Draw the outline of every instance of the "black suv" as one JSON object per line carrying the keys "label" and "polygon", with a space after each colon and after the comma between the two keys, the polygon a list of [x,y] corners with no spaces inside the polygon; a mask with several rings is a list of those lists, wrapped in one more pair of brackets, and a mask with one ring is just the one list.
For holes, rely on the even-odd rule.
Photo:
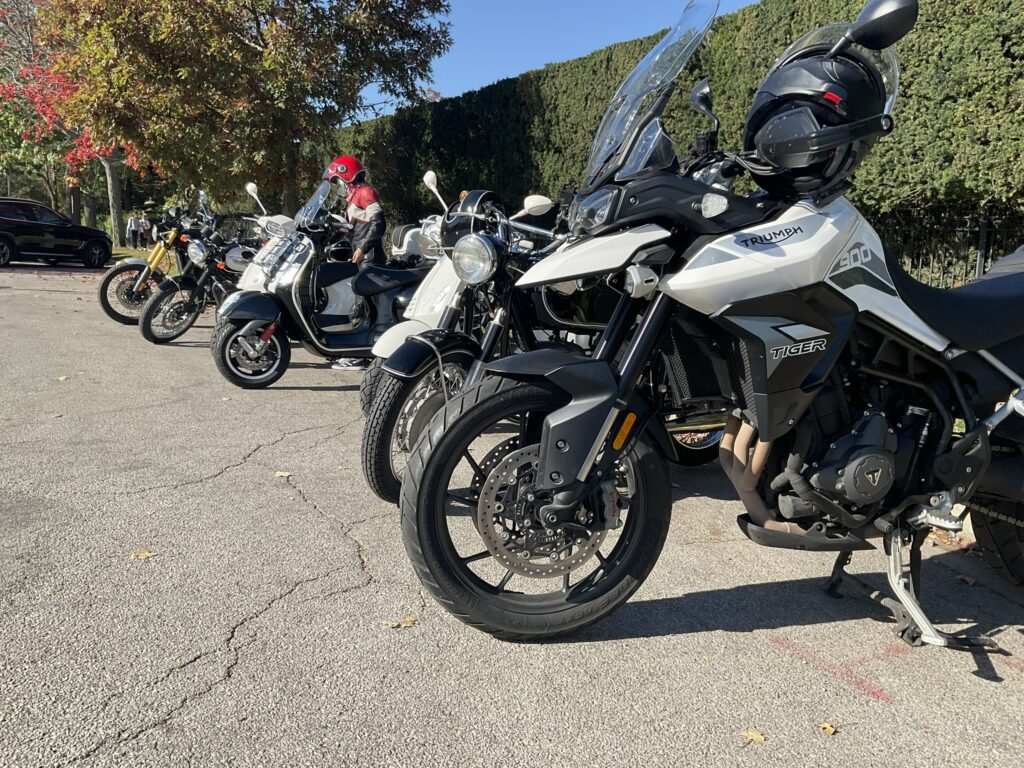
{"label": "black suv", "polygon": [[0,198],[0,268],[17,259],[44,260],[52,264],[64,260],[78,260],[91,268],[101,268],[109,261],[111,253],[111,237],[101,230],[73,224],[70,220],[46,206],[31,200],[12,198]]}

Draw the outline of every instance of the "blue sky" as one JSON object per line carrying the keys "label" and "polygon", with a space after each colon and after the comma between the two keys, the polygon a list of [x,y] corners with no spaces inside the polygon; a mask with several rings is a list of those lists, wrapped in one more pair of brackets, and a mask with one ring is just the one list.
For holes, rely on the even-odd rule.
{"label": "blue sky", "polygon": [[[433,87],[445,97],[454,96],[546,64],[574,58],[614,43],[648,35],[674,24],[685,4],[684,0],[452,0],[451,16],[453,47],[435,62]],[[720,15],[750,4],[756,0],[721,0]]]}

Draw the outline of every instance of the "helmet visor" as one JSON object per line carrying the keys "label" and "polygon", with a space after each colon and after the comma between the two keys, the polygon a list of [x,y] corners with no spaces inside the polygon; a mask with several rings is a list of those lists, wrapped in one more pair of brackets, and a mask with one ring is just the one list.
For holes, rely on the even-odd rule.
{"label": "helmet visor", "polygon": [[[899,66],[897,56],[891,47],[877,52],[858,45],[851,45],[850,50],[859,58],[873,66],[880,74],[885,91],[885,113],[891,115],[894,111],[898,93],[899,81]],[[772,68],[772,72],[809,49],[822,48],[830,49],[847,33],[851,25],[847,24],[834,24],[824,26],[804,35],[791,45],[776,61]]]}

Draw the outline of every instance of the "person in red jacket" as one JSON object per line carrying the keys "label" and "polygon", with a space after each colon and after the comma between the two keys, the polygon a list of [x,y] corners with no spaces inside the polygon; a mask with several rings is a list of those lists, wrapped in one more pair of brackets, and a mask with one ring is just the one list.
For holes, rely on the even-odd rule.
{"label": "person in red jacket", "polygon": [[[342,181],[346,188],[347,206],[345,216],[351,227],[350,239],[353,251],[352,262],[362,270],[372,265],[385,265],[387,258],[382,244],[387,223],[378,193],[368,183],[367,172],[362,163],[354,156],[339,156],[330,165],[328,177]],[[331,367],[337,370],[364,370],[370,361],[359,358],[342,358],[334,361]]]}
{"label": "person in red jacket", "polygon": [[353,251],[352,262],[364,268],[372,264],[382,265],[387,261],[383,246],[383,238],[386,227],[386,220],[378,193],[369,185],[366,169],[355,156],[340,156],[332,162],[329,171],[331,177],[340,179],[345,184],[347,200],[346,218],[352,226],[351,241]]}

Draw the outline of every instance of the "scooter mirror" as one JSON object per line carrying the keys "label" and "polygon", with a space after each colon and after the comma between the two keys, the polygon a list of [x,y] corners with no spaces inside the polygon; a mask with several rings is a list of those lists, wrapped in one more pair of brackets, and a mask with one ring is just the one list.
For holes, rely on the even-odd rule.
{"label": "scooter mirror", "polygon": [[267,211],[258,196],[258,189],[256,184],[250,181],[245,184],[245,191],[255,200],[262,210],[265,215]]}
{"label": "scooter mirror", "polygon": [[438,190],[438,181],[436,173],[432,170],[428,170],[423,177],[423,182],[427,189],[431,191],[441,204],[443,209],[447,210],[447,205],[441,196]]}
{"label": "scooter mirror", "polygon": [[714,126],[713,130],[718,131],[720,127],[720,121],[713,109],[713,101],[709,78],[703,78],[692,89],[690,95],[690,101],[692,106],[699,112],[703,114],[713,121]]}

